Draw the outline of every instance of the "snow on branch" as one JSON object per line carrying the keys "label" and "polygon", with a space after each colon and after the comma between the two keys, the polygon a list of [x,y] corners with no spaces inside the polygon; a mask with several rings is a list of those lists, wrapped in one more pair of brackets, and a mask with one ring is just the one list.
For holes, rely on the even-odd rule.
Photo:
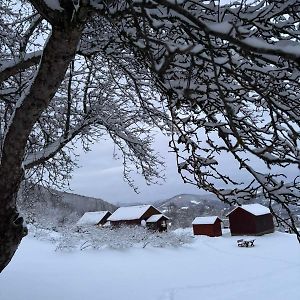
{"label": "snow on branch", "polygon": [[[170,145],[177,156],[178,169],[184,181],[214,193],[222,200],[232,204],[248,201],[262,193],[270,202],[271,212],[274,205],[283,205],[284,216],[274,214],[277,220],[290,228],[300,236],[293,222],[295,207],[299,206],[298,195],[299,190],[300,142],[300,75],[299,56],[300,36],[299,1],[237,1],[223,5],[215,1],[132,0],[110,1],[104,4],[93,1],[76,2],[32,0],[33,8],[28,5],[21,22],[13,11],[4,17],[0,6],[0,25],[1,53],[3,86],[0,105],[0,140],[2,144],[12,118],[20,108],[21,98],[29,83],[37,83],[37,77],[30,67],[37,63],[40,54],[31,51],[44,48],[36,37],[50,34],[49,24],[53,25],[53,30],[58,42],[42,57],[47,61],[42,78],[35,87],[35,99],[39,101],[42,93],[45,97],[39,116],[34,115],[32,132],[26,132],[25,166],[36,165],[33,169],[37,170],[39,161],[56,175],[67,165],[71,165],[72,139],[80,139],[84,148],[104,137],[110,137],[122,153],[126,178],[134,165],[149,181],[159,175],[160,160],[150,145],[157,128],[165,133],[172,133]],[[64,56],[69,47],[62,54],[58,46],[66,42],[65,31],[58,34],[58,28],[66,24],[71,36],[76,30],[76,44],[67,64]],[[37,34],[28,42],[25,56],[11,54],[19,51],[25,36],[33,32]],[[18,31],[24,38],[20,39],[11,35],[13,24],[21,24]],[[35,27],[37,12],[46,20],[47,25]],[[245,175],[243,180],[230,171],[234,168]],[[295,178],[289,178],[286,171],[289,167],[294,170]],[[231,159],[230,170],[224,167],[226,159]],[[57,59],[59,55],[62,68],[58,73]],[[52,87],[45,96],[45,84]],[[27,124],[19,114],[20,124]],[[55,83],[49,84],[50,74]],[[32,106],[28,105],[27,110],[32,113]],[[28,94],[26,98],[36,104]],[[52,58],[53,50],[59,52]],[[14,132],[19,134],[21,125]],[[15,149],[12,142],[9,149]],[[37,74],[42,74],[39,67]]]}
{"label": "snow on branch", "polygon": [[45,147],[45,148],[34,153],[28,153],[26,157],[23,162],[23,165],[25,169],[29,169],[35,166],[40,165],[44,162],[47,161],[52,158],[71,141],[78,135],[87,127],[94,123],[95,122],[95,118],[91,118],[78,125],[74,128],[70,130],[67,136],[63,135],[58,139]]}
{"label": "snow on branch", "polygon": [[17,59],[6,61],[0,61],[0,82],[2,82],[9,78],[11,76],[15,75],[19,72],[38,64],[41,58],[42,52],[43,51],[35,51],[37,52],[28,53],[24,55],[21,59]]}
{"label": "snow on branch", "polygon": [[[275,214],[278,221],[291,228],[300,237],[293,221],[299,190],[299,177],[288,178],[283,169],[290,167],[295,169],[300,166],[299,132],[300,126],[300,78],[299,1],[278,1],[274,2],[258,1],[250,2],[244,1],[221,5],[214,1],[188,1],[155,0],[151,1],[125,1],[109,5],[106,12],[114,24],[119,38],[149,67],[162,93],[166,95],[175,130],[171,142],[171,147],[177,155],[179,169],[185,182],[191,183],[214,193],[222,200],[232,204],[253,199],[261,191],[270,202],[270,209],[275,203],[282,204],[288,221]],[[244,182],[238,178],[234,178],[223,168],[222,159],[230,156],[237,170],[249,174],[249,180]]]}

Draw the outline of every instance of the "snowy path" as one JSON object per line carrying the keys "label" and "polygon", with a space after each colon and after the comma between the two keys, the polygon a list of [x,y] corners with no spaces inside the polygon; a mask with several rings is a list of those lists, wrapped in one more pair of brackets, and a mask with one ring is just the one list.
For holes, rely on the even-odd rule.
{"label": "snowy path", "polygon": [[121,250],[86,251],[71,253],[58,253],[53,251],[54,245],[28,238],[24,241],[21,248],[11,264],[0,276],[0,300],[83,300],[87,299],[108,300],[194,300],[202,299],[206,300],[263,300],[267,299],[278,300],[298,300],[300,292],[299,280],[300,276],[300,246],[292,235],[276,233],[260,237],[256,237],[255,248],[240,248],[236,246],[237,238],[226,235],[219,238],[197,237],[193,244],[175,249],[161,249],[153,248]]}

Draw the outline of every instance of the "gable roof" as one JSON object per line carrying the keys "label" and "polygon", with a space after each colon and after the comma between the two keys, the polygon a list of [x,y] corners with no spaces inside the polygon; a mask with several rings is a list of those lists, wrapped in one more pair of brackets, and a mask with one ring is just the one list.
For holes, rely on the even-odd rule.
{"label": "gable roof", "polygon": [[154,223],[158,221],[162,218],[164,217],[165,218],[168,220],[169,220],[169,218],[163,214],[157,214],[153,215],[145,221],[148,223]]}
{"label": "gable roof", "polygon": [[106,214],[111,212],[107,211],[97,211],[95,212],[87,212],[81,217],[77,223],[77,225],[95,225],[99,223],[106,215]]}
{"label": "gable roof", "polygon": [[206,225],[213,224],[219,219],[221,222],[222,220],[217,216],[208,216],[204,217],[196,217],[192,223],[192,225]]}
{"label": "gable roof", "polygon": [[260,204],[256,203],[255,204],[251,204],[239,206],[235,207],[232,211],[227,214],[227,216],[229,215],[238,208],[244,209],[246,211],[256,216],[258,216],[268,214],[270,213],[270,209]]}
{"label": "gable roof", "polygon": [[135,220],[141,218],[150,207],[153,207],[150,205],[140,205],[138,206],[121,207],[119,208],[107,219],[110,221],[132,220]]}

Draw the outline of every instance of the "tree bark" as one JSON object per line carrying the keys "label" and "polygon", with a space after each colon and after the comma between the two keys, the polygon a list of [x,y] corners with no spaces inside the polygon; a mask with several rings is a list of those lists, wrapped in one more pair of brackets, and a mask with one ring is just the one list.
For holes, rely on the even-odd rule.
{"label": "tree bark", "polygon": [[4,203],[1,200],[0,213],[0,273],[4,269],[11,260],[20,243],[22,239],[27,233],[27,229],[24,225],[23,218],[19,216],[19,215],[15,206],[11,204],[15,203],[16,197],[12,195],[11,199],[11,203],[6,206],[2,207]]}
{"label": "tree bark", "polygon": [[66,71],[76,52],[83,28],[83,22],[81,25],[75,24],[66,25],[62,28],[53,28],[51,35],[44,50],[36,76],[27,91],[22,100],[17,103],[14,114],[12,115],[10,125],[6,133],[1,153],[0,170],[0,274],[12,258],[26,232],[22,219],[18,214],[16,205],[17,193],[23,178],[23,171],[22,164],[24,157],[27,141],[33,127],[55,94],[65,75]]}

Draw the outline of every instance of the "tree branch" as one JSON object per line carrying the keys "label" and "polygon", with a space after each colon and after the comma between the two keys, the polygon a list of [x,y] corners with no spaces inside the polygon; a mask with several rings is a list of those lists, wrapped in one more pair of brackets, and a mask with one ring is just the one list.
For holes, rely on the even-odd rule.
{"label": "tree branch", "polygon": [[38,51],[34,52],[25,54],[22,58],[8,61],[0,62],[1,65],[0,70],[0,83],[6,80],[11,76],[18,74],[19,72],[27,69],[33,66],[38,64],[41,58],[43,51]]}

